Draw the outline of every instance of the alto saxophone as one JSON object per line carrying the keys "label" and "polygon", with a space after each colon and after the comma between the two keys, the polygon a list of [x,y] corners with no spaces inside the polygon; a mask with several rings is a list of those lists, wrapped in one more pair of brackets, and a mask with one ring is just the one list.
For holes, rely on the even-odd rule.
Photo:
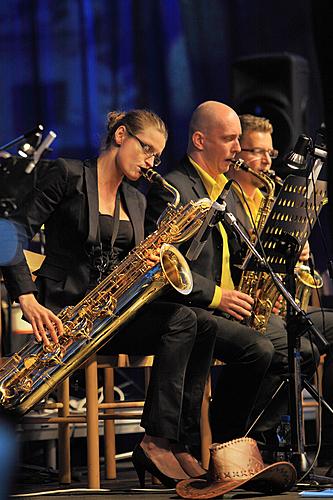
{"label": "alto saxophone", "polygon": [[[260,271],[250,270],[243,270],[240,282],[237,289],[249,295],[253,298],[254,302],[250,318],[245,320],[247,325],[254,328],[262,334],[266,331],[268,321],[271,315],[272,310],[278,298],[279,293],[269,273]],[[233,162],[235,170],[242,169],[250,173],[259,179],[262,183],[266,191],[266,195],[261,202],[255,222],[256,230],[257,235],[259,236],[264,226],[275,200],[275,181],[268,175],[262,172],[257,172],[249,167],[241,158]],[[254,243],[256,236],[253,234],[252,238]]]}
{"label": "alto saxophone", "polygon": [[[76,305],[64,308],[58,316],[63,323],[64,331],[57,343],[52,342],[47,346],[32,340],[19,351],[10,357],[0,370],[0,404],[5,411],[19,415],[23,415],[29,411],[63,380],[100,348],[143,306],[155,298],[162,290],[165,285],[169,284],[182,294],[188,294],[192,289],[192,276],[187,263],[184,258],[171,243],[180,243],[189,239],[199,230],[212,203],[209,199],[203,199],[178,207],[180,199],[178,191],[155,172],[150,169],[143,174],[150,182],[159,182],[162,186],[173,194],[174,198],[158,221],[158,228],[129,253],[110,274]],[[146,260],[152,253],[159,256],[159,264],[149,264]]]}

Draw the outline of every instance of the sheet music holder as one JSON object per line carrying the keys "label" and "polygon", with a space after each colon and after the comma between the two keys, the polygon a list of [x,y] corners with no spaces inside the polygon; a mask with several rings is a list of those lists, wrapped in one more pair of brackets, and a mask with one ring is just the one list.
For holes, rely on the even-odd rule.
{"label": "sheet music holder", "polygon": [[[270,213],[260,234],[261,246],[258,242],[254,245],[260,254],[262,245],[268,262],[274,272],[281,274],[286,274],[287,264],[286,259],[291,257],[287,255],[287,248],[293,245],[295,252],[292,257],[297,261],[302,248],[308,239],[320,213],[321,209],[327,202],[327,182],[322,180],[317,180],[314,186],[311,178],[289,175],[285,180]],[[242,266],[242,270],[258,270],[257,262],[251,252],[246,258]]]}
{"label": "sheet music holder", "polygon": [[[259,253],[263,247],[266,259],[270,267],[275,274],[285,274],[285,282],[287,290],[294,296],[294,289],[295,281],[293,271],[301,250],[308,239],[323,206],[327,201],[327,181],[318,180],[314,183],[311,176],[309,178],[290,175],[286,178],[260,234],[261,245],[257,242],[254,246]],[[310,324],[306,323],[306,315],[301,316],[287,300],[286,324],[288,343],[288,378],[282,382],[273,397],[279,392],[286,383],[289,387],[289,408],[291,419],[291,461],[296,467],[298,478],[306,476],[308,467],[305,451],[304,435],[302,431],[303,417],[301,398],[302,387],[303,383],[308,389],[310,384],[305,380],[301,381],[300,350],[300,336],[307,332],[315,333]],[[258,271],[258,262],[251,252],[246,259],[242,267],[244,269]],[[315,390],[312,394],[318,402],[323,400]]]}

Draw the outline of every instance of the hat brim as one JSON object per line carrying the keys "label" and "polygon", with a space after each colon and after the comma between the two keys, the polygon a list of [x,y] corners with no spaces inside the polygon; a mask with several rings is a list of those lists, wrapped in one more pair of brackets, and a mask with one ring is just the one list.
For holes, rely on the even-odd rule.
{"label": "hat brim", "polygon": [[269,494],[278,494],[289,490],[295,483],[297,475],[294,466],[288,462],[280,462],[266,466],[263,470],[254,475],[250,478],[241,480],[231,480],[226,482],[218,481],[210,482],[206,480],[194,479],[188,479],[180,481],[176,486],[176,493],[183,498],[196,499],[205,499],[216,498],[234,489],[243,487],[246,485],[245,489],[247,490],[263,492]]}

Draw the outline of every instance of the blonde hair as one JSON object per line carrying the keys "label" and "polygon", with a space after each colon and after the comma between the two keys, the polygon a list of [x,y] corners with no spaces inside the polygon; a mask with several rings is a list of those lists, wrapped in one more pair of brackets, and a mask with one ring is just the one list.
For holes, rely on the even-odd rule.
{"label": "blonde hair", "polygon": [[108,150],[114,142],[114,135],[119,126],[124,125],[128,130],[134,134],[136,134],[145,128],[151,126],[155,128],[163,134],[166,140],[168,136],[167,128],[164,122],[157,114],[152,111],[144,109],[136,109],[125,112],[126,111],[112,111],[107,114],[107,133],[101,150]]}
{"label": "blonde hair", "polygon": [[242,130],[242,134],[249,131],[263,132],[267,132],[271,134],[273,133],[273,127],[269,119],[249,114],[239,115]]}

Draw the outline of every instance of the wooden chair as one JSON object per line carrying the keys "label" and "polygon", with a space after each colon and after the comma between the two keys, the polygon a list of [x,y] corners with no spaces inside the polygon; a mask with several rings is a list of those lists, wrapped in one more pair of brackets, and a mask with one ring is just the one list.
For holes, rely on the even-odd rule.
{"label": "wooden chair", "polygon": [[[123,401],[114,402],[114,369],[121,367],[141,367],[148,369],[152,364],[153,356],[140,356],[130,358],[125,355],[103,356],[94,355],[84,364],[86,384],[86,409],[84,415],[77,415],[70,412],[69,383],[68,377],[59,387],[58,392],[59,403],[42,404],[42,409],[56,409],[59,415],[24,416],[22,423],[54,423],[58,424],[59,453],[58,457],[59,465],[59,483],[64,484],[71,484],[71,476],[70,441],[71,423],[85,423],[87,432],[87,453],[88,487],[95,489],[100,488],[100,464],[99,441],[99,420],[104,420],[105,460],[105,479],[112,479],[116,478],[115,443],[115,419],[139,419],[145,400],[131,402]],[[98,403],[98,368],[104,369],[104,402]]]}
{"label": "wooden chair", "polygon": [[[116,477],[115,419],[136,419],[140,418],[144,400],[132,402],[120,401],[114,402],[114,368],[139,367],[144,368],[146,381],[148,381],[150,368],[153,361],[153,356],[142,357],[121,355],[117,356],[103,356],[93,355],[85,365],[86,391],[86,415],[71,415],[69,407],[69,382],[67,378],[59,387],[59,402],[46,405],[45,408],[58,410],[58,416],[25,417],[24,422],[29,423],[58,423],[59,451],[59,481],[63,484],[71,484],[70,437],[70,425],[74,423],[86,423],[87,429],[87,453],[88,487],[95,489],[100,488],[100,463],[99,440],[99,420],[104,420],[105,478],[110,480]],[[201,429],[202,443],[202,458],[204,466],[208,467],[209,457],[209,446],[211,442],[211,436],[208,417],[208,411],[210,396],[210,379],[206,383],[205,395],[202,406]],[[104,369],[104,403],[98,403],[98,369]]]}
{"label": "wooden chair", "polygon": [[[109,356],[95,356],[90,359],[86,369],[87,424],[88,482],[88,486],[92,488],[99,488],[100,482],[98,419],[104,417],[105,479],[116,479],[115,418],[137,418],[141,416],[141,411],[134,412],[133,409],[143,408],[144,400],[133,403],[125,402],[114,402],[114,367],[110,362]],[[201,413],[201,445],[203,466],[208,468],[209,458],[209,446],[211,442],[211,435],[209,421],[210,381],[210,376],[206,384]],[[118,367],[141,367],[145,368],[146,388],[148,385],[150,369],[153,362],[153,356],[131,356],[119,355]],[[97,368],[103,368],[104,374],[105,402],[98,405],[97,392]],[[96,408],[105,410],[105,414],[96,413]],[[222,364],[216,360],[213,364]],[[134,408],[128,412],[123,410]],[[117,409],[122,411],[117,413]]]}

